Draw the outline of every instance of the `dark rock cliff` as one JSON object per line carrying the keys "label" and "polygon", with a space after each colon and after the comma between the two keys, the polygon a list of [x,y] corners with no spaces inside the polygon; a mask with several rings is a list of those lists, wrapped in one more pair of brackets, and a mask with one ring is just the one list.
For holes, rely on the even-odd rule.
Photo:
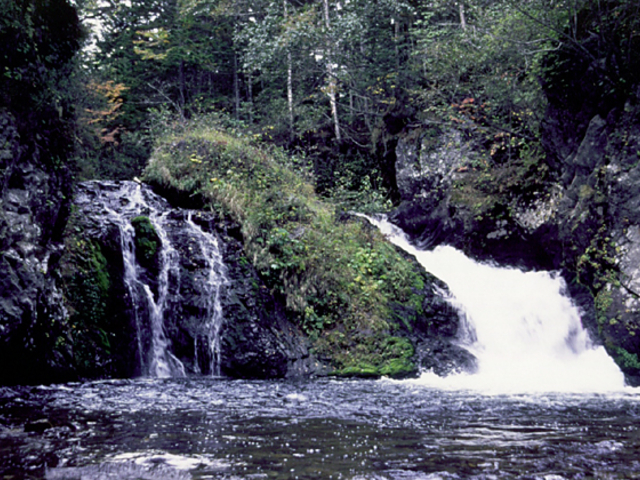
{"label": "dark rock cliff", "polygon": [[60,333],[59,322],[65,314],[52,274],[60,254],[60,226],[66,222],[68,200],[71,195],[71,184],[68,170],[61,166],[53,166],[41,158],[44,152],[21,140],[17,123],[13,115],[6,110],[0,112],[0,292],[0,361],[4,367],[0,370],[0,383],[10,383],[33,379],[56,381],[67,378],[66,366],[69,362],[69,352],[54,347]]}
{"label": "dark rock cliff", "polygon": [[563,272],[575,301],[582,307],[584,324],[622,368],[629,383],[636,385],[640,379],[640,191],[637,186],[640,179],[640,89],[619,108],[613,108],[604,116],[596,113],[582,126],[566,126],[570,112],[553,103],[543,130],[548,160],[537,165],[495,165],[490,168],[478,168],[478,156],[461,138],[462,132],[449,131],[438,139],[435,148],[428,132],[412,132],[398,142],[396,167],[399,191],[403,199],[401,206],[393,213],[392,220],[410,234],[416,242],[428,247],[443,243],[454,245],[476,258],[529,269],[555,269]]}
{"label": "dark rock cliff", "polygon": [[3,73],[0,77],[0,363],[0,383],[14,382],[63,380],[69,377],[70,352],[65,348],[58,348],[58,340],[64,333],[61,320],[66,316],[53,276],[61,248],[60,236],[66,221],[72,188],[68,162],[73,144],[73,110],[68,88],[74,54],[80,48],[82,31],[75,8],[65,0],[43,2],[3,2],[0,26],[0,67]]}
{"label": "dark rock cliff", "polygon": [[[236,378],[272,378],[308,375],[319,370],[307,350],[305,336],[285,318],[282,306],[271,295],[244,256],[240,243],[234,237],[234,225],[205,211],[174,208],[167,201],[151,192],[150,188],[129,182],[102,182],[84,182],[78,186],[72,218],[67,230],[61,282],[75,313],[79,313],[77,321],[89,328],[82,344],[93,338],[93,361],[88,376],[127,376],[147,374],[154,342],[150,317],[154,308],[163,308],[164,333],[171,355],[179,360],[188,374],[215,374],[213,364],[219,373]],[[125,235],[130,223],[134,229],[134,245],[137,276],[132,287],[126,273],[127,265]],[[145,284],[157,302],[166,295],[163,305],[149,305],[135,296],[144,297],[139,284]],[[222,321],[218,328],[210,322],[216,308],[220,309]],[[141,190],[145,202],[137,203],[135,189]],[[79,296],[78,279],[89,287]],[[74,251],[74,245],[82,244],[82,252]],[[103,263],[86,258],[104,257]],[[205,237],[216,244],[203,245]],[[212,341],[220,341],[213,353]],[[97,293],[102,287],[104,300]],[[95,331],[104,332],[104,340]],[[220,248],[218,253],[206,248]],[[93,271],[83,265],[94,265]],[[148,231],[147,237],[143,237],[143,229]],[[220,329],[213,338],[214,328]]]}

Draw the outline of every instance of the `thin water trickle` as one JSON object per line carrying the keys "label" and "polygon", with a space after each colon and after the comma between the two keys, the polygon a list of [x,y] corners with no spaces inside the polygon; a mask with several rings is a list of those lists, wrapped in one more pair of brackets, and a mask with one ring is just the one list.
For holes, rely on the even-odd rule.
{"label": "thin water trickle", "polygon": [[[128,297],[132,305],[132,313],[136,329],[136,335],[137,353],[139,368],[143,369],[145,364],[143,342],[141,311],[141,307],[135,279],[137,278],[135,256],[133,226],[129,223],[124,224],[116,220],[120,233],[120,245],[123,257],[124,273],[124,281],[127,291]],[[120,219],[113,210],[107,209],[111,218]]]}
{"label": "thin water trickle", "polygon": [[[222,290],[228,285],[226,270],[215,234],[204,231],[193,219],[193,212],[171,208],[165,200],[153,193],[149,187],[132,182],[105,183],[87,182],[87,190],[80,193],[77,200],[80,205],[99,205],[106,216],[101,222],[108,222],[116,226],[119,232],[123,263],[123,279],[131,309],[132,321],[135,326],[140,375],[163,378],[187,376],[187,370],[184,363],[173,353],[172,342],[167,333],[167,320],[175,306],[185,302],[184,294],[193,303],[189,326],[193,335],[194,348],[191,369],[196,372],[220,375],[220,332],[223,316],[221,301]],[[140,215],[148,218],[159,240],[157,266],[141,266],[136,255],[135,229],[131,221]],[[189,285],[183,291],[181,274],[196,275],[191,269],[187,273],[181,266],[181,253],[177,250],[182,246],[188,256],[197,252],[204,273],[196,273],[205,277],[196,290]],[[205,346],[206,350],[198,352],[199,344]]]}
{"label": "thin water trickle", "polygon": [[410,244],[403,232],[387,221],[366,217],[373,223],[396,245],[414,256],[424,268],[446,283],[451,293],[450,303],[458,309],[470,335],[461,336],[460,343],[478,358],[478,371],[474,374],[461,374],[443,378],[427,373],[420,378],[422,383],[447,388],[470,388],[500,392],[551,391],[582,392],[615,391],[624,389],[624,376],[602,347],[593,345],[581,323],[579,310],[564,293],[565,286],[561,276],[547,272],[525,272],[512,268],[503,268],[475,262],[451,246],[440,246],[430,251],[420,250]]}
{"label": "thin water trickle", "polygon": [[202,336],[208,346],[210,355],[209,368],[209,374],[216,376],[220,376],[220,357],[221,353],[220,344],[220,333],[223,317],[221,298],[223,288],[229,284],[227,273],[220,250],[217,237],[210,233],[204,231],[193,219],[194,212],[189,212],[187,218],[187,225],[194,236],[199,239],[198,244],[201,253],[206,263],[206,269],[208,273],[205,284],[201,286],[205,305],[205,320],[202,325]]}
{"label": "thin water trickle", "polygon": [[150,211],[149,218],[160,240],[161,245],[160,252],[160,271],[158,277],[157,299],[153,294],[148,284],[144,286],[145,293],[149,307],[152,338],[150,357],[149,375],[161,378],[166,378],[174,376],[185,377],[186,373],[184,366],[181,361],[170,352],[170,340],[166,337],[164,323],[165,312],[170,288],[179,289],[179,274],[178,255],[165,229],[165,220],[168,213],[149,207]]}

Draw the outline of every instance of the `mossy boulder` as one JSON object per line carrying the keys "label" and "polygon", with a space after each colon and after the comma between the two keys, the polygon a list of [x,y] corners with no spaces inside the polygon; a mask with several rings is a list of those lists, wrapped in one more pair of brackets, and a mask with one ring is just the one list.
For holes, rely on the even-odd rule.
{"label": "mossy boulder", "polygon": [[134,238],[135,242],[135,252],[137,261],[143,266],[149,269],[157,270],[159,262],[158,254],[160,250],[161,242],[156,230],[148,216],[139,216],[132,218],[131,223],[135,232]]}
{"label": "mossy boulder", "polygon": [[[417,263],[406,258],[375,229],[362,219],[338,214],[336,205],[316,195],[309,176],[297,161],[276,148],[256,144],[252,140],[194,123],[185,130],[160,140],[144,174],[144,179],[160,192],[169,192],[174,199],[200,197],[206,207],[238,224],[245,257],[273,296],[284,305],[286,317],[307,335],[311,354],[330,371],[340,375],[377,375],[404,376],[418,373],[414,343],[436,331],[423,326],[430,323],[429,314],[424,308],[430,298],[439,295],[434,288],[426,288],[434,282]],[[457,314],[449,312],[449,321],[457,326]],[[398,305],[403,306],[404,317],[396,315]]]}
{"label": "mossy boulder", "polygon": [[[93,225],[93,220],[85,217],[74,208],[64,234],[64,249],[60,258],[57,276],[67,314],[60,327],[62,331],[56,341],[56,348],[71,353],[73,359],[69,367],[75,377],[86,378],[117,376],[128,376],[134,373],[130,345],[133,335],[132,326],[129,321],[124,293],[126,289],[123,283],[122,258],[118,228],[107,223],[99,226]],[[124,301],[113,301],[120,297]]]}

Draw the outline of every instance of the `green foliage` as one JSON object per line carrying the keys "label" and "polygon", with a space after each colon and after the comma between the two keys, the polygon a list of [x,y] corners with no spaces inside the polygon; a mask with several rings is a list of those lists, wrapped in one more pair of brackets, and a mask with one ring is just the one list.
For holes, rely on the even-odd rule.
{"label": "green foliage", "polygon": [[137,126],[127,125],[126,116],[123,107],[125,103],[124,96],[129,89],[122,83],[116,83],[112,80],[103,80],[100,75],[82,71],[77,74],[76,101],[77,113],[75,139],[75,157],[77,165],[77,176],[79,180],[102,178],[113,179],[131,179],[140,174],[148,158],[153,133],[150,128],[141,129]]}
{"label": "green foliage", "polygon": [[[350,348],[344,344],[345,349],[337,354],[343,367],[336,370],[333,374],[339,376],[378,377],[382,375],[396,378],[409,376],[415,373],[416,367],[412,360],[414,349],[410,342],[405,338],[391,336],[384,338],[373,338],[363,339],[363,343]],[[375,342],[375,349],[367,348],[369,342]]]}
{"label": "green foliage", "polygon": [[73,113],[68,92],[73,64],[72,60],[80,45],[81,31],[75,9],[65,0],[47,0],[35,2],[24,0],[0,0],[0,82],[0,109],[7,108],[17,120],[22,145],[28,150],[36,153],[45,165],[56,168],[66,163],[72,142],[72,123]]}
{"label": "green foliage", "polygon": [[386,340],[396,325],[390,307],[391,302],[409,303],[415,308],[421,308],[422,297],[418,290],[425,285],[426,275],[405,259],[374,229],[359,220],[337,221],[333,205],[318,198],[305,175],[300,174],[294,161],[279,149],[259,146],[252,141],[202,126],[203,122],[194,122],[194,126],[161,140],[145,172],[144,179],[160,187],[203,196],[212,206],[241,224],[246,255],[272,291],[284,300],[288,313],[314,340],[317,350],[335,361],[336,371],[351,365],[351,361],[339,352],[357,349],[381,373],[398,374],[416,370],[406,357],[408,350]]}
{"label": "green foliage", "polygon": [[514,201],[528,201],[543,197],[551,180],[550,171],[544,160],[544,156],[538,149],[532,150],[523,148],[508,164],[499,164],[488,161],[480,161],[474,166],[465,166],[462,171],[457,174],[453,186],[451,200],[456,207],[467,210],[477,222],[486,219],[508,219],[511,214],[511,209]]}
{"label": "green foliage", "polygon": [[615,347],[616,356],[616,360],[619,365],[626,371],[631,370],[640,371],[640,361],[637,354],[628,352],[628,351],[621,347]]}
{"label": "green foliage", "polygon": [[[324,17],[323,2],[234,2],[201,0],[144,2],[137,0],[126,5],[114,1],[99,10],[107,28],[104,41],[99,42],[96,58],[102,65],[100,80],[125,84],[120,119],[104,127],[111,133],[119,126],[118,145],[101,146],[106,162],[98,161],[96,166],[113,165],[100,174],[132,175],[145,153],[144,148],[128,153],[146,142],[126,143],[126,136],[143,126],[148,133],[158,133],[149,120],[169,113],[182,124],[198,113],[225,112],[235,125],[262,138],[305,154],[313,164],[317,191],[349,206],[366,204],[372,210],[388,209],[397,196],[393,166],[394,136],[408,127],[459,129],[488,166],[514,164],[526,158],[541,162],[539,128],[546,105],[540,83],[545,55],[559,46],[565,24],[573,13],[569,4],[537,0],[521,4],[512,0],[450,2],[350,1],[345,4],[329,1],[329,24]],[[330,96],[334,92],[343,144],[337,145]]]}
{"label": "green foliage", "polygon": [[[415,91],[421,110],[420,117],[431,123],[444,124],[464,132],[476,151],[480,153],[486,165],[508,164],[522,157],[525,150],[539,150],[539,125],[544,113],[545,102],[538,80],[540,64],[545,52],[554,46],[555,34],[551,30],[559,20],[560,13],[543,2],[529,2],[526,10],[509,0],[490,2],[465,2],[463,7],[452,10],[450,2],[433,2],[418,9],[420,16],[412,32],[418,42],[413,54],[415,71],[422,73],[424,79]],[[466,26],[462,25],[462,10]]]}
{"label": "green foliage", "polygon": [[[545,91],[552,101],[574,113],[578,113],[584,108],[586,103],[590,104],[588,115],[606,115],[613,107],[621,107],[628,98],[636,92],[632,91],[640,82],[640,38],[638,31],[640,27],[640,4],[634,0],[588,0],[583,2],[574,17],[572,22],[568,22],[560,37],[560,48],[546,56],[544,67],[544,77]],[[590,98],[591,102],[584,102],[584,98]]]}
{"label": "green foliage", "polygon": [[594,305],[596,309],[596,317],[598,325],[600,332],[602,332],[602,329],[609,320],[609,310],[611,306],[613,301],[612,296],[610,290],[606,288],[602,288],[594,297]]}

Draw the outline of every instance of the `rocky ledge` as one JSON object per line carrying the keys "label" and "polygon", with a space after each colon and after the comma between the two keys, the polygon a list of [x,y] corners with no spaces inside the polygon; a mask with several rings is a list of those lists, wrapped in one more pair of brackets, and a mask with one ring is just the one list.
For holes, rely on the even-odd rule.
{"label": "rocky ledge", "polygon": [[561,270],[574,299],[583,311],[583,321],[595,340],[602,343],[624,372],[629,384],[640,385],[640,194],[640,112],[640,88],[635,97],[628,100],[623,109],[612,110],[607,116],[594,115],[582,129],[576,128],[578,139],[567,144],[568,133],[562,129],[560,114],[550,109],[545,136],[548,151],[547,160],[536,165],[517,163],[484,165],[461,131],[447,131],[435,141],[426,133],[414,131],[400,139],[396,151],[397,182],[403,202],[390,218],[413,237],[414,241],[426,247],[446,243],[461,249],[473,257],[527,269]]}

